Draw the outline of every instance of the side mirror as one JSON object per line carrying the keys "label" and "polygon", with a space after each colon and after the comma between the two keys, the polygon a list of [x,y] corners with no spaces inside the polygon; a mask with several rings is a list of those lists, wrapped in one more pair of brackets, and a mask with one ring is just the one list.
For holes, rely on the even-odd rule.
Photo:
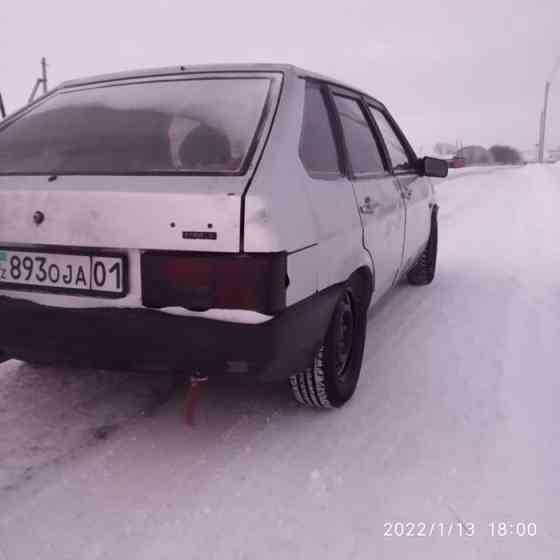
{"label": "side mirror", "polygon": [[445,178],[448,174],[448,165],[446,161],[441,159],[429,157],[425,157],[418,160],[418,171],[422,176]]}

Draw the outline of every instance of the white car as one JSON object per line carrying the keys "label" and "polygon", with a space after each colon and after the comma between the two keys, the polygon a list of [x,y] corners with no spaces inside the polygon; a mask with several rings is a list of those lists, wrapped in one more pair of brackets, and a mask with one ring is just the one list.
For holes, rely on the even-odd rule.
{"label": "white car", "polygon": [[263,65],[176,67],[93,77],[67,82],[0,123],[0,346],[3,356],[43,364],[122,369],[168,369],[205,376],[232,375],[264,381],[289,380],[297,401],[317,407],[341,407],[356,390],[366,336],[366,311],[405,275],[411,284],[428,284],[434,277],[437,248],[437,206],[429,176],[445,177],[448,165],[434,158],[418,158],[384,105],[364,92],[291,65]]}

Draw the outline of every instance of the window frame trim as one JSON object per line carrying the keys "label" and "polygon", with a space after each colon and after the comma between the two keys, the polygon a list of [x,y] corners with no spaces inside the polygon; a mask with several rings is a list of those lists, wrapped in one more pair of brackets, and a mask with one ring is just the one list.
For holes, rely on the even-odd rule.
{"label": "window frame trim", "polygon": [[[386,152],[387,162],[390,163],[390,173],[395,176],[414,175],[419,175],[418,170],[418,158],[406,137],[390,113],[385,107],[373,102],[369,99],[365,97],[364,101],[368,115],[378,131]],[[374,117],[369,111],[369,107],[380,112],[385,118],[399,141],[400,141],[411,164],[410,169],[402,170],[397,170],[393,167],[393,163],[383,135]]]}
{"label": "window frame trim", "polygon": [[[298,147],[298,156],[307,174],[313,179],[331,181],[335,181],[346,176],[343,158],[340,143],[337,137],[336,124],[333,117],[334,117],[329,96],[324,83],[311,79],[304,79],[305,86],[304,86],[302,119]],[[337,156],[338,171],[334,172],[322,171],[313,171],[309,169],[306,164],[302,153],[305,118],[305,104],[307,96],[307,88],[317,88],[324,103],[328,121]]]}
{"label": "window frame trim", "polygon": [[[337,123],[337,129],[345,163],[346,177],[352,181],[358,181],[386,177],[393,174],[389,171],[386,149],[381,137],[378,133],[376,125],[370,117],[369,112],[364,106],[364,95],[336,85],[330,84],[325,84],[328,90],[330,100],[335,119]],[[369,128],[382,160],[384,170],[361,173],[357,173],[353,170],[350,155],[344,134],[342,123],[334,98],[336,96],[347,98],[356,101]]]}

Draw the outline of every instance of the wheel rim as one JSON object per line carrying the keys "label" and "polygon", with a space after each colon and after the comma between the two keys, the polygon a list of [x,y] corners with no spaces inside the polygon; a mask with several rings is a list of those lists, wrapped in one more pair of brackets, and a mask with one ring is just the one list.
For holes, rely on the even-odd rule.
{"label": "wheel rim", "polygon": [[337,320],[334,345],[335,349],[335,367],[336,377],[341,380],[345,377],[352,352],[354,337],[354,312],[351,297],[347,290],[339,304],[337,316]]}

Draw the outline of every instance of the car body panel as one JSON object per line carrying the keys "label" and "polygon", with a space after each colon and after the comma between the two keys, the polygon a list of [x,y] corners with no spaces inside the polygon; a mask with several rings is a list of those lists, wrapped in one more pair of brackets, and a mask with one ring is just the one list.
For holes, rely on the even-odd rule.
{"label": "car body panel", "polygon": [[250,252],[275,251],[283,250],[292,252],[317,242],[309,201],[304,185],[308,181],[308,177],[299,159],[298,149],[303,109],[303,81],[284,79],[283,89],[274,124],[269,136],[266,149],[263,153],[257,170],[245,195],[245,217],[243,250]]}
{"label": "car body panel", "polygon": [[296,260],[289,254],[298,250],[298,261],[307,262],[299,276],[291,276],[287,296],[290,304],[303,299],[311,287],[316,291],[345,280],[358,268],[366,266],[372,269],[371,259],[362,243],[362,230],[351,183],[344,177],[330,181],[313,180],[308,174],[299,157],[299,144],[304,105],[305,81],[297,78],[284,81],[284,89],[273,128],[260,164],[245,198],[244,249],[249,252],[286,250],[288,254],[288,266]]}
{"label": "car body panel", "polygon": [[421,177],[416,174],[402,174],[397,177],[398,182],[404,194],[406,210],[406,227],[405,242],[403,256],[403,270],[409,269],[414,263],[426,245],[430,232],[431,209],[433,201],[433,189],[430,180],[425,177]]}
{"label": "car body panel", "polygon": [[[149,176],[60,176],[50,183],[46,176],[0,176],[0,238],[3,243],[142,249],[197,250],[206,251],[238,251],[240,240],[240,209],[242,193],[247,183],[247,177],[199,177],[165,176],[157,177],[157,190],[153,187],[155,179]],[[187,239],[182,236],[185,231],[216,232],[216,239]],[[44,222],[38,225],[33,222],[33,214],[40,210],[45,216]]]}
{"label": "car body panel", "polygon": [[401,269],[404,238],[405,240],[405,205],[399,189],[393,176],[389,174],[380,175],[353,181],[364,234],[364,243],[371,255],[375,264],[375,287],[372,304],[379,300],[393,284]]}

